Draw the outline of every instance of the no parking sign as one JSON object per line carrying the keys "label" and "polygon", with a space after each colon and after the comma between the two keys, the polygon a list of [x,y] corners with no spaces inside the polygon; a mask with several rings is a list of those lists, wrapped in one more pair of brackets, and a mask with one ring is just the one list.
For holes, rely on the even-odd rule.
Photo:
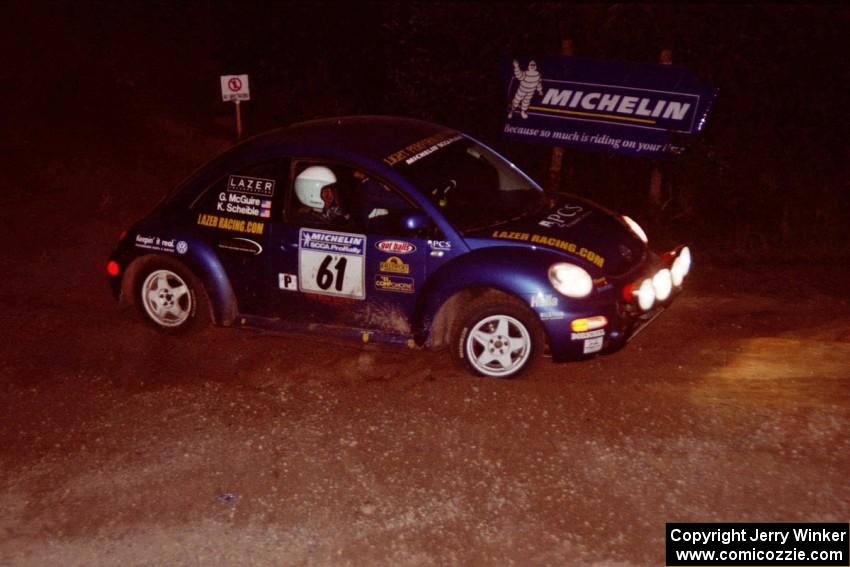
{"label": "no parking sign", "polygon": [[249,78],[246,73],[241,75],[225,75],[220,77],[222,97],[222,101],[237,101],[250,100]]}
{"label": "no parking sign", "polygon": [[224,75],[220,77],[222,100],[226,102],[231,101],[235,102],[236,115],[237,139],[241,139],[242,135],[242,124],[240,106],[240,102],[250,100],[249,78],[247,74],[239,75]]}

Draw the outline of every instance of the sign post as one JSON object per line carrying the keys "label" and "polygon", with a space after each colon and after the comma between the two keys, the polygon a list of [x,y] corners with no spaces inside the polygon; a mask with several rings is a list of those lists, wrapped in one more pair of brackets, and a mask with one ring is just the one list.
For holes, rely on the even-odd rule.
{"label": "sign post", "polygon": [[241,139],[242,135],[242,124],[240,102],[250,100],[249,78],[247,74],[240,75],[224,75],[220,77],[222,100],[225,102],[232,101],[235,103],[236,117],[237,139]]}

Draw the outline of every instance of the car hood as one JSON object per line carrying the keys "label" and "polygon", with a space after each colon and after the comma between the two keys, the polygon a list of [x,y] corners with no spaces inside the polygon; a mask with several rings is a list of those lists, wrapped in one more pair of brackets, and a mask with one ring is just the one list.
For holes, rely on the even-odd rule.
{"label": "car hood", "polygon": [[626,226],[621,217],[590,201],[569,195],[549,195],[548,206],[534,213],[498,225],[466,233],[471,247],[491,246],[507,241],[532,245],[562,253],[578,264],[594,267],[606,275],[615,276],[624,274],[643,261],[648,252],[646,245]]}

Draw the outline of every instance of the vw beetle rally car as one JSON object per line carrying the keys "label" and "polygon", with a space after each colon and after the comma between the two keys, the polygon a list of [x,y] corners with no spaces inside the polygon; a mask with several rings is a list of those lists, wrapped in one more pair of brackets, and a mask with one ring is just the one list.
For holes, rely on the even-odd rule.
{"label": "vw beetle rally car", "polygon": [[521,170],[482,143],[458,131],[422,121],[389,117],[347,117],[306,122],[258,136],[233,147],[193,174],[147,216],[127,230],[106,265],[115,297],[136,304],[148,323],[165,332],[186,331],[210,320],[216,324],[351,334],[360,338],[449,350],[456,361],[477,375],[511,378],[527,370],[547,351],[555,361],[579,359],[615,351],[668,305],[680,289],[690,267],[690,250],[683,245],[659,257],[648,249],[646,235],[634,221],[576,196],[546,193]]}

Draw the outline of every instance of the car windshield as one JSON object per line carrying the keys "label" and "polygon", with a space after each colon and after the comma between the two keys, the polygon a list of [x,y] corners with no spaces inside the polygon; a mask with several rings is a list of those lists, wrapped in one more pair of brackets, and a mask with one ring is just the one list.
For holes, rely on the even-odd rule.
{"label": "car windshield", "polygon": [[546,199],[542,190],[510,163],[491,150],[465,138],[458,140],[406,166],[404,172],[459,231],[464,233],[496,226],[537,212],[546,205]]}

